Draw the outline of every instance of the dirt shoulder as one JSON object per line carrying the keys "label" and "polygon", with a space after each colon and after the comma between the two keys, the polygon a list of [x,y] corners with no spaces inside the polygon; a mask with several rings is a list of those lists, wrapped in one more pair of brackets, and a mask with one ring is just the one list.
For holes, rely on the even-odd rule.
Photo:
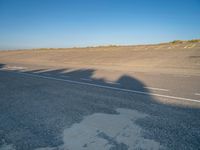
{"label": "dirt shoulder", "polygon": [[23,50],[9,51],[0,51],[0,64],[34,67],[35,66],[46,68],[90,68],[112,70],[117,70],[127,72],[131,71],[148,72],[154,72],[172,74],[181,74],[200,75],[200,42],[180,42],[175,43],[168,43],[153,45],[122,46],[93,47],[83,48],[50,49]]}

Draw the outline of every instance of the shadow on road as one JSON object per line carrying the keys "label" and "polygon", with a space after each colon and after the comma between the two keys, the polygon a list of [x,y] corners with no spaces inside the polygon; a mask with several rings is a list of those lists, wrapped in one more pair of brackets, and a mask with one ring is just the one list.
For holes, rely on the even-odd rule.
{"label": "shadow on road", "polygon": [[0,64],[0,69],[3,68],[4,68],[5,64]]}
{"label": "shadow on road", "polygon": [[[120,83],[120,85],[108,83],[104,78],[96,79],[92,77],[96,70],[92,69],[82,69],[76,70],[66,69],[46,70],[41,69],[32,71],[18,70],[14,70],[0,71],[0,145],[9,144],[13,144],[17,150],[31,150],[40,147],[55,147],[61,145],[63,141],[61,136],[64,129],[70,127],[75,123],[80,123],[84,117],[96,113],[117,114],[116,109],[119,108],[124,108],[138,111],[147,114],[147,117],[137,120],[136,123],[144,130],[143,137],[147,139],[151,139],[158,142],[165,147],[169,149],[198,149],[200,146],[200,109],[170,105],[158,103],[156,99],[148,95],[143,95],[92,86],[75,84],[45,79],[18,74],[22,72],[25,73],[50,76],[64,79],[77,80],[82,82],[89,83],[91,79],[93,84],[103,85],[111,87],[118,87],[126,89],[132,89],[148,93],[149,91],[143,87],[145,87],[144,83],[134,78],[127,75],[122,76],[114,83]],[[0,68],[4,68],[5,64],[0,64]],[[84,82],[80,80],[84,78]]]}

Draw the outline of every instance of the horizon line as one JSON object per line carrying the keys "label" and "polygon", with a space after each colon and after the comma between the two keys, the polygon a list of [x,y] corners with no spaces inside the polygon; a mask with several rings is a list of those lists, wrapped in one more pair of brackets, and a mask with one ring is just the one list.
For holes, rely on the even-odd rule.
{"label": "horizon line", "polygon": [[152,43],[136,44],[103,44],[95,45],[91,46],[93,45],[83,46],[77,46],[61,47],[47,47],[31,48],[24,48],[8,49],[0,49],[0,51],[10,51],[25,50],[33,50],[48,49],[73,49],[74,47],[74,49],[78,48],[76,49],[89,48],[94,48],[109,47],[121,47],[125,46],[123,47],[139,46],[152,45],[167,44],[171,43],[174,44],[178,43],[191,42],[200,42],[200,38],[193,38],[195,39],[185,40],[172,40],[165,42],[158,42]]}

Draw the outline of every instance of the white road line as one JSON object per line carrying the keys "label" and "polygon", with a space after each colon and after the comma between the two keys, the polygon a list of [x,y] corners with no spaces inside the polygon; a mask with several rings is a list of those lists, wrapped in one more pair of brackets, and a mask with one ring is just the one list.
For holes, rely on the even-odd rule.
{"label": "white road line", "polygon": [[110,81],[106,81],[106,83],[113,84],[118,84],[119,86],[120,83]]}
{"label": "white road line", "polygon": [[14,66],[7,66],[8,69],[26,69],[26,67]]}
{"label": "white road line", "polygon": [[151,87],[145,87],[144,88],[153,90],[166,91],[170,91],[168,89],[164,89]]}
{"label": "white road line", "polygon": [[69,78],[71,76],[64,75],[60,75],[60,77],[64,77],[65,79],[65,77]]}
{"label": "white road line", "polygon": [[148,95],[160,97],[169,98],[179,100],[194,102],[196,102],[200,103],[200,100],[186,98],[180,97],[171,96],[159,94],[145,92],[133,90],[126,89],[114,87],[107,86],[95,84],[82,82],[69,80],[65,79],[63,79],[52,77],[45,76],[33,74],[19,72],[15,72],[15,73],[24,75],[28,76],[41,78],[53,80],[60,81],[62,81],[75,84],[86,85],[102,88],[115,90],[120,91],[133,93],[145,95]]}
{"label": "white road line", "polygon": [[200,93],[196,93],[194,94],[200,96]]}
{"label": "white road line", "polygon": [[81,80],[88,81],[92,81],[92,79],[84,78],[80,78]]}

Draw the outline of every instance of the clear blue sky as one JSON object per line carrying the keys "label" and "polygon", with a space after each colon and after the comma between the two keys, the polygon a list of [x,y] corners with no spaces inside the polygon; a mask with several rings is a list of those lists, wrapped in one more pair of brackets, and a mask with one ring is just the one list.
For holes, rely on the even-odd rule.
{"label": "clear blue sky", "polygon": [[28,48],[51,47],[62,47],[85,46],[116,44],[137,44],[156,43],[174,40],[177,39],[189,39],[200,38],[200,0],[0,0],[0,49],[15,49]]}

